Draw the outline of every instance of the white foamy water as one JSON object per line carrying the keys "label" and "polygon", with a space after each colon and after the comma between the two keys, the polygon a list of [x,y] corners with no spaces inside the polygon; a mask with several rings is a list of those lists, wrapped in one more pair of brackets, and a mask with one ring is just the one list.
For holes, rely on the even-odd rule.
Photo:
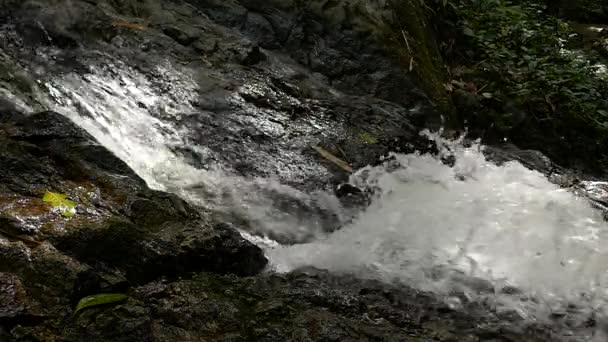
{"label": "white foamy water", "polygon": [[274,206],[274,198],[281,196],[306,204],[318,203],[340,216],[340,205],[334,197],[322,192],[304,193],[270,178],[258,178],[246,179],[227,172],[218,165],[207,165],[205,169],[196,168],[174,152],[171,148],[186,146],[202,154],[211,153],[205,146],[197,146],[187,140],[187,132],[181,132],[171,124],[182,115],[195,112],[190,103],[196,100],[198,93],[198,86],[191,76],[194,72],[190,70],[177,70],[168,65],[159,65],[154,72],[155,84],[143,74],[119,61],[107,62],[101,67],[91,66],[88,74],[67,74],[43,84],[50,93],[49,106],[56,111],[63,114],[85,129],[101,143],[129,165],[151,188],[176,193],[193,204],[224,213],[224,218],[248,222],[252,230],[297,240],[321,234],[323,221],[316,217],[284,212]]}
{"label": "white foamy water", "polygon": [[[172,164],[179,161],[169,147],[183,143],[179,133],[171,125],[152,116],[150,111],[159,112],[169,116],[190,111],[188,94],[195,96],[195,84],[185,76],[181,74],[182,88],[179,93],[158,94],[148,79],[133,69],[121,64],[107,64],[102,67],[90,66],[90,73],[84,75],[68,74],[59,79],[52,80],[45,84],[52,98],[51,108],[67,116],[90,133],[103,145],[112,151],[138,173],[153,188],[166,190],[171,182]],[[164,67],[159,66],[161,73],[170,73]],[[204,181],[211,181],[206,176]]]}
{"label": "white foamy water", "polygon": [[515,161],[498,167],[485,159],[478,145],[468,148],[454,144],[456,163],[452,168],[443,164],[437,157],[414,154],[397,154],[391,165],[362,169],[352,177],[352,182],[361,186],[377,188],[377,197],[355,222],[321,240],[306,244],[274,248],[268,252],[278,271],[286,271],[310,265],[338,272],[356,273],[360,276],[407,283],[428,290],[447,292],[453,288],[442,279],[437,280],[428,273],[433,266],[446,265],[472,276],[490,280],[496,284],[517,286],[531,296],[547,301],[558,300],[579,303],[582,296],[599,299],[594,303],[601,304],[606,295],[608,250],[608,225],[602,220],[601,213],[591,207],[588,201],[552,184],[540,173],[527,169]]}
{"label": "white foamy water", "polygon": [[[511,285],[523,290],[533,301],[511,303],[523,316],[534,317],[537,308],[553,310],[568,302],[580,305],[585,314],[601,308],[607,297],[608,227],[597,210],[592,208],[588,201],[549,182],[542,174],[530,170],[515,161],[498,167],[485,159],[478,145],[466,148],[459,142],[448,143],[457,161],[453,167],[442,164],[437,156],[395,154],[387,165],[360,170],[351,177],[351,182],[361,187],[377,189],[373,203],[351,223],[331,234],[323,235],[319,222],[283,213],[274,207],[271,199],[257,195],[256,189],[269,189],[306,201],[319,199],[338,214],[341,209],[331,194],[306,194],[269,179],[243,179],[210,167],[206,170],[197,169],[172,152],[171,146],[188,144],[182,134],[159,116],[157,110],[168,116],[190,111],[187,98],[196,92],[196,85],[185,75],[166,67],[165,73],[175,78],[177,92],[161,93],[140,74],[123,66],[117,65],[105,70],[92,69],[89,75],[65,75],[46,84],[54,99],[55,108],[83,127],[133,168],[151,187],[174,192],[196,204],[224,208],[226,212],[239,214],[261,227],[260,232],[301,235],[311,234],[317,237],[313,243],[282,246],[267,238],[244,234],[264,247],[274,270],[284,272],[305,266],[314,266],[332,271],[405,284],[447,294],[455,287],[450,277],[436,277],[431,270],[437,266],[445,266],[471,276],[489,280],[496,286]],[[202,152],[206,146],[193,146]]]}

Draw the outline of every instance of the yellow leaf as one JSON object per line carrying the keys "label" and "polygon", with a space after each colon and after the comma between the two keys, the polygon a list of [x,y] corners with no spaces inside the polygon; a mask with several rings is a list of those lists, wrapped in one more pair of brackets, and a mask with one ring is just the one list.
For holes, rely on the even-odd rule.
{"label": "yellow leaf", "polygon": [[67,199],[67,195],[58,193],[52,192],[47,191],[44,195],[42,200],[45,202],[50,203],[53,207],[59,209],[63,217],[72,217],[76,212],[75,207],[76,203],[72,201]]}

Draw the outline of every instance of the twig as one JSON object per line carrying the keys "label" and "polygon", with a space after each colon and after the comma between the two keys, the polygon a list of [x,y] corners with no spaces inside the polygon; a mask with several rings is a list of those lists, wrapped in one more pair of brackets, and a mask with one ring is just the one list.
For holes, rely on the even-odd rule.
{"label": "twig", "polygon": [[345,171],[349,173],[352,173],[353,171],[352,167],[346,162],[338,158],[326,150],[319,146],[313,146],[312,148],[316,151],[323,157],[329,161],[330,161]]}
{"label": "twig", "polygon": [[485,85],[480,88],[476,91],[475,90],[475,94],[478,94],[480,92],[489,85],[489,83]]}
{"label": "twig", "polygon": [[474,67],[471,68],[475,68],[487,61],[487,59],[485,59],[479,62],[472,66]]}
{"label": "twig", "polygon": [[132,22],[128,22],[123,21],[119,22],[114,22],[113,21],[112,26],[117,27],[121,27],[130,29],[134,30],[138,30],[142,31],[146,29],[146,28],[145,24],[138,23]]}
{"label": "twig", "polygon": [[340,152],[347,162],[349,161],[349,159],[345,152],[337,145],[334,146],[340,151]]}
{"label": "twig", "polygon": [[404,30],[402,28],[401,32],[407,48],[409,53],[411,54],[411,49],[407,38]]}

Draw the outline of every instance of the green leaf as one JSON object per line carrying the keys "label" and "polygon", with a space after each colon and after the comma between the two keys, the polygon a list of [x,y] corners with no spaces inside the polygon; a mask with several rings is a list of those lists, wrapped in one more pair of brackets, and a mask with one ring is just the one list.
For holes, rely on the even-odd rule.
{"label": "green leaf", "polygon": [[103,293],[105,294],[100,294],[88,296],[81,299],[75,309],[74,314],[75,315],[80,311],[86,308],[107,304],[120,302],[125,300],[129,297],[127,295],[118,293]]}
{"label": "green leaf", "polygon": [[51,204],[55,208],[59,209],[59,210],[64,217],[72,217],[76,212],[75,207],[76,203],[70,200],[66,199],[67,195],[58,193],[52,192],[47,191],[44,195],[42,200]]}

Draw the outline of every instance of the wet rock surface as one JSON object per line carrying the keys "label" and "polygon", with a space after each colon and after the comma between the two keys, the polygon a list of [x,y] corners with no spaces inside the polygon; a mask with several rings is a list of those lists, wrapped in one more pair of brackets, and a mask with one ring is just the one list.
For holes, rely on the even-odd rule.
{"label": "wet rock surface", "polygon": [[[309,340],[345,341],[376,340],[401,341],[451,341],[456,339],[466,341],[540,341],[555,338],[550,332],[539,327],[514,328],[492,315],[481,314],[475,306],[467,308],[468,314],[456,311],[428,294],[401,288],[391,288],[376,282],[355,280],[347,277],[330,276],[324,272],[310,270],[286,275],[264,275],[246,278],[200,274],[191,279],[174,282],[157,281],[132,289],[127,302],[109,307],[93,308],[70,320],[62,335],[67,340],[115,340],[119,341],[194,340],[222,341],[227,340],[286,341]],[[13,331],[21,338],[36,339],[46,335],[51,327],[46,323],[36,327],[21,327]]]}
{"label": "wet rock surface", "polygon": [[[318,167],[320,158],[309,146],[320,145],[344,158],[356,168],[376,162],[378,157],[392,150],[406,149],[427,117],[434,115],[431,103],[408,76],[383,52],[381,45],[370,38],[376,28],[359,28],[355,19],[329,9],[319,12],[315,8],[323,4],[298,5],[287,2],[268,3],[246,1],[229,3],[216,1],[164,2],[146,1],[128,6],[102,2],[96,5],[84,1],[60,2],[52,10],[37,2],[7,5],[3,12],[6,60],[22,60],[18,72],[31,74],[25,90],[42,85],[54,75],[69,73],[86,74],[93,67],[108,67],[111,76],[114,58],[118,58],[144,74],[161,91],[169,85],[155,68],[163,60],[192,69],[199,93],[195,98],[184,98],[193,106],[192,110],[175,117],[159,112],[157,117],[175,123],[192,134],[189,138],[192,144],[209,148],[207,152],[194,151],[187,146],[175,147],[200,168],[216,162],[244,176],[277,176],[280,180],[305,189],[318,188],[328,182],[327,170]],[[333,169],[329,162],[330,171],[337,177],[343,177],[342,171]]]}
{"label": "wet rock surface", "polygon": [[[74,299],[101,291],[125,289],[130,284],[142,283],[161,277],[175,278],[201,270],[248,275],[257,274],[267,263],[261,250],[242,238],[235,229],[224,224],[209,222],[182,200],[173,195],[150,190],[132,170],[68,119],[56,113],[44,112],[27,116],[5,106],[2,110],[2,123],[0,129],[0,169],[2,205],[0,232],[0,282],[2,300],[0,322],[7,330],[16,325],[35,325],[69,310]],[[41,198],[47,190],[65,194],[77,203],[75,216],[68,219]]]}
{"label": "wet rock surface", "polygon": [[[142,82],[147,87],[145,94],[161,100],[132,103],[131,107],[159,120],[159,125],[173,126],[182,140],[170,145],[171,151],[198,169],[220,168],[224,173],[248,179],[261,177],[272,179],[306,193],[319,190],[331,191],[348,180],[349,174],[313,149],[318,146],[341,159],[355,169],[378,162],[390,152],[408,152],[427,149],[428,141],[417,134],[428,118],[436,115],[433,103],[383,50],[382,42],[377,40],[378,23],[350,13],[360,11],[362,3],[323,6],[324,2],[305,4],[286,2],[267,3],[257,2],[181,1],[161,2],[150,0],[134,3],[108,2],[60,1],[51,8],[40,2],[10,2],[3,8],[0,35],[6,39],[1,55],[11,71],[7,84],[14,102],[29,111],[39,111],[51,106],[69,107],[83,118],[112,122],[111,112],[126,108],[92,108],[90,98],[115,97],[110,101],[122,101],[137,92]],[[237,194],[262,194],[251,199],[231,198],[227,204],[223,193],[214,197],[220,207],[235,206],[234,202],[259,202],[261,197],[303,222],[311,216],[323,232],[333,231],[345,222],[316,204],[292,199],[283,200],[273,189],[244,187],[236,190]],[[281,242],[302,242],[311,239],[309,235],[274,234],[273,238]],[[199,197],[209,198],[209,186],[203,181],[188,186]],[[365,201],[341,195],[343,206],[359,209]],[[166,70],[166,65],[181,71],[191,82],[176,78]],[[238,215],[231,212],[221,219],[239,225]],[[134,85],[128,76],[135,73],[141,76]],[[253,234],[268,233],[255,228],[248,228]],[[177,108],[166,108],[168,100]],[[385,10],[380,3],[373,6]]]}
{"label": "wet rock surface", "polygon": [[[103,74],[125,88],[138,88],[122,79],[121,67],[140,73],[153,94],[166,93],[188,109],[170,113],[145,102],[136,106],[185,133],[184,141],[170,148],[200,170],[216,164],[240,177],[273,177],[300,190],[336,189],[345,206],[362,207],[366,201],[360,190],[344,185],[349,173],[321,157],[312,147],[320,146],[356,168],[379,163],[388,152],[432,151],[418,132],[434,111],[432,103],[371,37],[376,32],[343,6],[334,6],[332,2],[312,2],[308,5],[287,1],[82,1],[37,2],[5,1],[0,4],[0,71],[0,95],[9,99],[0,103],[0,340],[128,341],[179,340],[286,340],[539,341],[554,340],[550,327],[529,327],[514,319],[497,318],[489,306],[478,305],[455,310],[430,294],[311,270],[287,275],[259,274],[267,262],[261,250],[241,237],[226,215],[213,215],[203,206],[195,208],[175,195],[153,190],[126,164],[70,120],[48,109],[49,99],[73,105],[83,117],[99,115],[56,80],[75,79],[94,88],[93,75]],[[278,209],[298,211],[301,216],[317,216],[327,230],[339,229],[340,221],[309,202],[272,195]],[[94,308],[72,317],[78,299],[101,292],[126,292],[129,296],[128,302]],[[66,218],[41,198],[47,190],[64,194],[77,203],[75,217]],[[174,90],[183,85],[159,68],[166,62],[189,71],[195,85],[187,96]],[[206,146],[205,152],[191,146]]]}

